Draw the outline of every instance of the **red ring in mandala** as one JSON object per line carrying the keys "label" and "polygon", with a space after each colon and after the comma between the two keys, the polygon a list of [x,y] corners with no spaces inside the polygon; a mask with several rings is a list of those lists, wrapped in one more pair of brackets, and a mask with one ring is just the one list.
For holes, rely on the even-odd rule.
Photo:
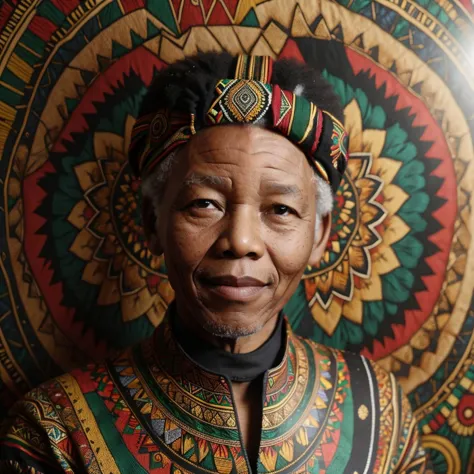
{"label": "red ring in mandala", "polygon": [[367,72],[375,79],[377,89],[385,85],[385,97],[397,97],[396,110],[409,109],[414,117],[413,127],[424,127],[422,141],[431,142],[432,146],[425,155],[425,159],[429,160],[433,159],[439,161],[432,174],[442,179],[443,183],[436,193],[436,197],[440,198],[444,203],[431,215],[442,224],[442,228],[437,232],[429,237],[430,241],[438,247],[439,251],[424,260],[431,269],[433,274],[421,277],[427,290],[416,292],[414,296],[420,308],[405,310],[405,325],[400,324],[392,326],[393,338],[386,337],[383,342],[374,339],[373,348],[371,352],[366,349],[362,350],[363,355],[377,360],[387,356],[409,342],[411,338],[429,317],[437,303],[445,277],[457,213],[457,181],[450,151],[443,132],[423,101],[405,88],[389,71],[383,69],[367,57],[346,46],[346,53],[354,73]]}
{"label": "red ring in mandala", "polygon": [[[45,265],[45,261],[41,254],[46,237],[38,233],[46,221],[35,212],[47,193],[38,185],[45,174],[56,172],[53,166],[48,160],[43,166],[25,178],[23,188],[24,198],[23,202],[24,208],[25,232],[24,236],[25,248],[25,254],[31,266],[31,271],[54,321],[57,326],[70,340],[74,340],[78,349],[86,351],[90,357],[101,358],[105,356],[108,348],[104,342],[97,343],[96,337],[92,331],[84,332],[84,323],[75,319],[75,309],[66,307],[62,305],[63,291],[61,282],[53,283],[53,271],[49,265]],[[117,61],[96,79],[95,85],[86,92],[81,101],[70,116],[61,133],[57,138],[52,148],[52,152],[66,152],[64,142],[73,141],[73,133],[83,133],[87,128],[87,123],[83,116],[95,111],[94,103],[102,99],[108,94],[113,94],[113,88],[119,85],[122,75],[128,73],[132,69],[138,73],[145,84],[149,84],[153,77],[155,69],[165,66],[163,62],[145,48],[139,47]],[[76,334],[83,334],[79,339]],[[101,96],[96,93],[99,89]]]}
{"label": "red ring in mandala", "polygon": [[457,416],[461,424],[465,426],[470,426],[474,425],[474,394],[465,394],[461,399],[457,407]]}

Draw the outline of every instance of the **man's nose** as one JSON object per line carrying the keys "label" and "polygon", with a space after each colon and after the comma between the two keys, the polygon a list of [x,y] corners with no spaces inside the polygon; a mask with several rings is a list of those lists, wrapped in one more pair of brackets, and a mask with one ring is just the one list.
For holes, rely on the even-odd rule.
{"label": "man's nose", "polygon": [[259,214],[250,206],[241,205],[230,211],[226,219],[226,227],[224,228],[217,244],[217,248],[219,255],[223,258],[238,258],[249,257],[253,259],[257,259],[262,257],[264,253],[264,243],[262,233],[262,225]]}

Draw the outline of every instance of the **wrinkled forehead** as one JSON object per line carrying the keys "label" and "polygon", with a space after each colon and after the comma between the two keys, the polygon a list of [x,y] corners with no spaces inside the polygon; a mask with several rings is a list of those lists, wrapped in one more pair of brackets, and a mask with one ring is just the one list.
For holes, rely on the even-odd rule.
{"label": "wrinkled forehead", "polygon": [[298,178],[303,182],[312,183],[313,171],[302,151],[295,146],[291,141],[279,134],[259,126],[251,125],[226,125],[218,127],[212,127],[202,131],[195,135],[185,148],[185,158],[187,173],[191,174],[202,168],[220,168],[252,176],[260,174],[294,180]]}

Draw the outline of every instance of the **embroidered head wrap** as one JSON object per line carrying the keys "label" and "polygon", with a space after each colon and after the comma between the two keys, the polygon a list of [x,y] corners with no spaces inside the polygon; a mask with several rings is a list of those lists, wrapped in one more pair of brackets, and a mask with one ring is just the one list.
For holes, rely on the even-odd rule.
{"label": "embroidered head wrap", "polygon": [[137,175],[144,178],[154,171],[158,164],[180,145],[184,144],[195,134],[197,129],[222,124],[258,124],[264,120],[267,127],[283,135],[302,150],[317,173],[336,190],[345,171],[348,159],[347,134],[341,122],[327,111],[323,110],[304,97],[270,83],[272,75],[273,59],[267,56],[250,56],[242,55],[237,58],[235,77],[219,80],[212,92],[209,103],[202,120],[196,121],[196,113],[192,106],[192,100],[181,100],[186,105],[179,108],[164,108],[152,113],[148,113],[138,118],[132,131],[129,153],[131,165]]}

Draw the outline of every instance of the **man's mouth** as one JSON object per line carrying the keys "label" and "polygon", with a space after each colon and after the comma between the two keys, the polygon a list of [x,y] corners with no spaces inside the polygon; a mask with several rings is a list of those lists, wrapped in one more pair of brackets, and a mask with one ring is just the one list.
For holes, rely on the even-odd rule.
{"label": "man's mouth", "polygon": [[245,276],[239,277],[232,275],[222,275],[220,276],[203,276],[199,279],[201,284],[215,295],[230,301],[240,301],[242,302],[249,301],[257,297],[269,284],[261,280],[250,276]]}

